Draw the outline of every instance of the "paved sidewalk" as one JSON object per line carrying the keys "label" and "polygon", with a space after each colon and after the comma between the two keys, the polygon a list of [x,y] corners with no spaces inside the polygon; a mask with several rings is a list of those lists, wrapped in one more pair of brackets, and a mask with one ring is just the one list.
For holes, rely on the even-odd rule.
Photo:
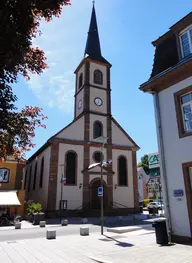
{"label": "paved sidewalk", "polygon": [[192,248],[189,246],[176,245],[164,247],[161,247],[156,244],[155,239],[154,231],[150,230],[142,230],[134,232],[118,235],[117,234],[107,233],[103,237],[97,233],[93,233],[89,236],[83,237],[79,235],[74,235],[59,237],[55,240],[48,240],[44,238],[6,242],[0,242],[0,262],[5,263],[85,263],[94,263],[94,260],[99,260],[95,262],[120,263],[163,263],[191,263],[192,253]]}

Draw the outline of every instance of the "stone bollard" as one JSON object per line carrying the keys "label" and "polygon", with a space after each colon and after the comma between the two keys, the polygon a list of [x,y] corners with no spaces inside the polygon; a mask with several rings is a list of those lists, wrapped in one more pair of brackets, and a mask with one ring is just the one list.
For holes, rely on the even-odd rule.
{"label": "stone bollard", "polygon": [[80,230],[80,234],[81,236],[85,236],[89,235],[89,228],[87,227],[81,227]]}
{"label": "stone bollard", "polygon": [[46,234],[46,238],[49,239],[56,239],[56,230],[47,230]]}
{"label": "stone bollard", "polygon": [[15,225],[15,229],[21,229],[21,222],[16,222]]}
{"label": "stone bollard", "polygon": [[61,222],[62,227],[63,226],[67,226],[68,224],[68,220],[66,219],[62,219]]}
{"label": "stone bollard", "polygon": [[81,223],[83,224],[87,224],[88,223],[88,219],[86,218],[82,218]]}
{"label": "stone bollard", "polygon": [[46,221],[40,221],[39,225],[41,226],[39,227],[45,227],[46,225]]}

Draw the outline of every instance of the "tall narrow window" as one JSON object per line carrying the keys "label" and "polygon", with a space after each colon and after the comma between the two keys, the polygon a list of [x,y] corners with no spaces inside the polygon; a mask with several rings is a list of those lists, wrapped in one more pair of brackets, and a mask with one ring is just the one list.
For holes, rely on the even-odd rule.
{"label": "tall narrow window", "polygon": [[68,152],[66,156],[66,184],[69,185],[75,185],[76,183],[76,179],[77,163],[77,154],[74,152]]}
{"label": "tall narrow window", "polygon": [[99,70],[95,70],[94,73],[94,83],[98,84],[103,85],[103,75],[101,71]]}
{"label": "tall narrow window", "polygon": [[95,70],[94,73],[94,83],[98,84],[103,85],[103,75],[101,71],[99,70]]}
{"label": "tall narrow window", "polygon": [[27,184],[27,170],[26,168],[25,175],[24,188],[25,191]]}
{"label": "tall narrow window", "polygon": [[180,36],[180,38],[182,53],[183,57],[185,57],[191,54],[192,52],[192,28],[189,29]]}
{"label": "tall narrow window", "polygon": [[126,186],[128,185],[128,181],[127,166],[127,160],[124,156],[120,156],[118,160],[118,174],[119,186]]}
{"label": "tall narrow window", "polygon": [[81,73],[79,77],[79,90],[82,86],[83,82],[83,74]]}
{"label": "tall narrow window", "polygon": [[35,190],[36,184],[37,170],[37,163],[36,161],[34,172],[34,177],[33,186],[33,190]]}
{"label": "tall narrow window", "polygon": [[103,127],[101,122],[97,121],[96,121],[93,126],[93,137],[94,139],[99,137],[103,135]]}
{"label": "tall narrow window", "polygon": [[192,92],[191,92],[187,94],[184,94],[181,98],[181,104],[183,120],[184,130],[186,132],[191,132],[192,130]]}
{"label": "tall narrow window", "polygon": [[41,189],[43,185],[43,181],[44,169],[44,156],[41,161],[40,177],[39,186]]}
{"label": "tall narrow window", "polygon": [[31,181],[32,173],[32,167],[31,165],[29,174],[28,187],[28,192],[30,192]]}

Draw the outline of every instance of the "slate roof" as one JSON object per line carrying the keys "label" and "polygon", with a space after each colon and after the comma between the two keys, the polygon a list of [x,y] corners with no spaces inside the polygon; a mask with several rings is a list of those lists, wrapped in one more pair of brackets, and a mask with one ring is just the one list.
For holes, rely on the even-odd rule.
{"label": "slate roof", "polygon": [[94,3],[93,6],[91,18],[88,35],[87,38],[86,46],[84,54],[84,57],[89,57],[90,59],[110,65],[110,63],[102,56],[100,42],[98,29],[95,8]]}

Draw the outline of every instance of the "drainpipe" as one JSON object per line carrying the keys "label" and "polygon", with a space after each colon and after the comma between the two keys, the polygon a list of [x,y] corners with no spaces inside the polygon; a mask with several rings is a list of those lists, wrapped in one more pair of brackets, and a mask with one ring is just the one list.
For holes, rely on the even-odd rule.
{"label": "drainpipe", "polygon": [[165,209],[167,221],[167,230],[168,234],[169,242],[171,242],[172,224],[171,226],[171,216],[170,209],[168,191],[167,180],[166,165],[164,151],[163,135],[162,130],[161,117],[159,99],[159,94],[155,92],[154,94],[153,92],[155,110],[156,122],[157,133],[158,139],[159,151],[161,162],[161,176],[163,180],[164,186],[164,193],[166,209]]}

